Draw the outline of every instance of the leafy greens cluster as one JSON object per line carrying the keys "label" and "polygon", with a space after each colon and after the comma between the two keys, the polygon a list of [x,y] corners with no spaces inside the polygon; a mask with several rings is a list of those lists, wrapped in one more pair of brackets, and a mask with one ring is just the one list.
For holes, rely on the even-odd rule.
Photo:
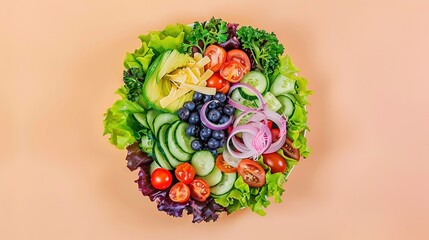
{"label": "leafy greens cluster", "polygon": [[204,22],[200,22],[196,21],[193,26],[193,30],[185,40],[182,45],[184,52],[191,54],[196,50],[201,53],[203,53],[208,45],[216,43],[219,44],[223,43],[227,41],[229,35],[228,30],[227,23],[221,19],[217,19],[213,17],[208,21]]}
{"label": "leafy greens cluster", "polygon": [[238,41],[240,40],[242,48],[250,51],[252,57],[255,62],[257,68],[267,76],[271,76],[275,69],[278,65],[279,61],[279,57],[278,56],[283,54],[284,48],[282,44],[280,44],[275,34],[273,33],[269,33],[264,30],[257,29],[250,26],[243,26],[237,30]]}

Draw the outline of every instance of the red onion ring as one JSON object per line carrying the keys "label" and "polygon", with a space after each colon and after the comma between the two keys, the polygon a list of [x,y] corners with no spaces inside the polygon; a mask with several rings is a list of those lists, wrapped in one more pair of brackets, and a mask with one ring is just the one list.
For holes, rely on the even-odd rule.
{"label": "red onion ring", "polygon": [[[284,117],[277,113],[270,110],[266,110],[265,112],[267,119],[271,120],[280,128],[280,132],[283,133],[277,141],[272,143],[271,146],[263,153],[271,153],[275,152],[281,148],[284,144],[286,140],[286,126],[285,122],[286,120]],[[261,116],[257,115],[253,115],[249,120],[250,121],[262,121]]]}
{"label": "red onion ring", "polygon": [[[232,84],[229,90],[228,94],[229,96],[232,92],[234,90],[241,87],[245,88],[253,92],[259,100],[261,103],[261,107],[256,109],[261,110],[265,110],[267,106],[260,92],[256,89],[248,84],[242,83],[234,83],[236,84]],[[234,101],[230,98],[229,97],[228,102],[229,104],[238,109],[244,111],[255,110],[254,108],[250,108],[242,105]]]}
{"label": "red onion ring", "polygon": [[246,125],[242,125],[244,126],[239,126],[233,129],[230,134],[228,138],[226,143],[227,149],[232,156],[238,158],[249,158],[253,156],[254,155],[254,151],[250,149],[247,150],[249,151],[244,151],[238,152],[232,149],[230,145],[230,140],[231,142],[232,137],[238,133],[243,132],[247,132],[253,135],[255,135],[258,133],[258,129],[252,126]]}
{"label": "red onion ring", "polygon": [[204,104],[200,110],[199,115],[202,123],[207,127],[213,130],[222,130],[226,129],[230,126],[233,121],[233,116],[231,115],[228,121],[222,124],[216,124],[209,121],[206,115],[207,106],[212,102],[220,102],[217,100],[210,100]]}

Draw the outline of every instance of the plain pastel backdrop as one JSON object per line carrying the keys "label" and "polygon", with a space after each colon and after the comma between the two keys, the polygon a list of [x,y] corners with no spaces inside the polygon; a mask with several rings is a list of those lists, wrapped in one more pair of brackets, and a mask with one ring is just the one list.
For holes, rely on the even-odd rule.
{"label": "plain pastel backdrop", "polygon": [[[18,0],[2,2],[0,9],[0,107],[1,111],[0,164],[0,239],[190,239],[390,239],[429,239],[429,107],[429,23],[429,2],[425,0],[349,0],[309,1],[305,0],[221,1],[91,1]],[[282,203],[270,205],[264,218],[245,210],[229,216],[224,215],[215,223],[192,224],[189,216],[177,220],[157,211],[155,205],[141,195],[134,181],[137,173],[128,171],[124,159],[126,152],[115,149],[102,134],[103,112],[118,98],[113,92],[121,84],[122,62],[126,51],[132,51],[140,46],[137,36],[151,30],[161,29],[172,22],[191,23],[196,20],[206,20],[212,16],[221,17],[229,21],[274,31],[315,92],[308,108],[311,131],[307,136],[314,153],[295,168],[286,185]]]}

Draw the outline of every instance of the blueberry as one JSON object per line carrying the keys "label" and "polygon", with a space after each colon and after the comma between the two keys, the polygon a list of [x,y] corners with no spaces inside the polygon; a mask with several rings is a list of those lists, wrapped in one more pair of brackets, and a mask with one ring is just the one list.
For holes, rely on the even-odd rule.
{"label": "blueberry", "polygon": [[226,144],[226,139],[224,136],[223,138],[219,140],[219,144],[221,148],[222,147]]}
{"label": "blueberry", "polygon": [[223,124],[229,121],[230,117],[231,116],[222,115],[224,116],[220,117],[219,122],[219,124]]}
{"label": "blueberry", "polygon": [[218,122],[221,117],[221,113],[218,110],[214,109],[212,110],[210,110],[207,116],[208,120],[214,123]]}
{"label": "blueberry", "polygon": [[220,130],[216,130],[212,132],[212,137],[216,139],[220,140],[225,137],[225,135],[224,131]]}
{"label": "blueberry", "polygon": [[197,104],[196,107],[196,111],[198,111],[199,112],[203,105],[204,104]]}
{"label": "blueberry", "polygon": [[189,123],[192,124],[199,124],[200,120],[199,114],[196,112],[192,112],[190,115],[189,119]]}
{"label": "blueberry", "polygon": [[190,101],[186,102],[185,102],[183,106],[184,107],[188,109],[190,111],[194,111],[196,106],[196,104],[194,102]]}
{"label": "blueberry", "polygon": [[234,109],[235,110],[233,106],[229,105],[226,105],[223,109],[223,113],[229,116],[230,116],[234,113]]}
{"label": "blueberry", "polygon": [[212,130],[206,127],[203,127],[200,132],[200,134],[199,134],[201,139],[205,141],[208,140],[211,136]]}
{"label": "blueberry", "polygon": [[200,140],[196,139],[192,140],[191,144],[191,148],[196,151],[201,150],[203,148],[203,144]]}
{"label": "blueberry", "polygon": [[227,99],[226,95],[220,92],[217,92],[214,97],[214,99],[219,101],[220,102],[225,102]]}
{"label": "blueberry", "polygon": [[193,99],[193,100],[195,103],[200,102],[203,98],[203,94],[199,92],[194,92]]}
{"label": "blueberry", "polygon": [[204,95],[203,98],[203,102],[205,103],[212,100],[212,96],[210,95]]}
{"label": "blueberry", "polygon": [[190,111],[187,109],[183,107],[179,109],[177,115],[178,113],[179,118],[183,121],[187,121],[188,120],[190,115]]}
{"label": "blueberry", "polygon": [[211,110],[211,109],[215,109],[217,106],[217,104],[214,100],[213,102],[210,102],[207,107],[207,108]]}
{"label": "blueberry", "polygon": [[220,106],[215,109],[222,113],[223,111],[223,107],[221,106]]}
{"label": "blueberry", "polygon": [[186,134],[189,136],[196,136],[199,129],[198,129],[199,127],[195,125],[190,124],[190,125],[187,126],[186,130]]}
{"label": "blueberry", "polygon": [[216,149],[219,148],[220,143],[219,140],[218,140],[214,138],[210,138],[207,145],[208,145],[208,147],[212,149]]}
{"label": "blueberry", "polygon": [[215,158],[216,157],[217,157],[218,154],[216,149],[211,149],[209,150]]}

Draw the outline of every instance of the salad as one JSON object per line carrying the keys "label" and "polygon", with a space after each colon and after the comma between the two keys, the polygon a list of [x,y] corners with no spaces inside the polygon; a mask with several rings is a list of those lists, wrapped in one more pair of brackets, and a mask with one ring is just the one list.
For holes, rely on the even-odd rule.
{"label": "salad", "polygon": [[271,199],[278,203],[282,201],[283,185],[292,169],[302,157],[306,158],[310,152],[306,138],[308,97],[312,92],[307,89],[307,80],[297,74],[298,70],[294,65],[275,35],[260,29],[226,22],[213,17],[209,20],[188,25],[180,24],[170,25],[159,31],[152,31],[139,37],[142,43],[140,48],[131,53],[127,53],[124,62],[123,85],[115,92],[122,97],[105,112],[104,125],[104,135],[110,135],[109,141],[119,149],[127,149],[127,166],[131,171],[139,170],[137,182],[140,191],[152,201],[156,202],[158,210],[175,217],[182,217],[184,212],[193,216],[193,222],[216,221],[221,212],[230,214],[245,207],[260,215],[266,215],[264,208],[268,207]]}

